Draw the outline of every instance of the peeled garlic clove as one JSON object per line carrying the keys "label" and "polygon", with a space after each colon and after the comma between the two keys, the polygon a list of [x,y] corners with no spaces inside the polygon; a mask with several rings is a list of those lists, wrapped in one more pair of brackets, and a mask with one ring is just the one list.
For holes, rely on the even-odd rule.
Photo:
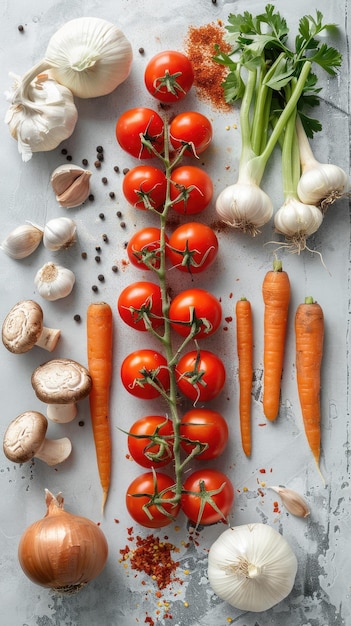
{"label": "peeled garlic clove", "polygon": [[43,241],[44,246],[51,251],[56,251],[67,248],[74,244],[76,240],[76,223],[71,219],[67,217],[62,217],[58,218],[55,218],[46,223],[44,228]]}
{"label": "peeled garlic clove", "polygon": [[34,281],[40,295],[46,300],[53,301],[66,297],[71,293],[75,282],[75,276],[73,272],[67,268],[61,266],[51,262],[48,262],[37,272]]}
{"label": "peeled garlic clove", "polygon": [[16,259],[21,259],[25,258],[34,252],[39,245],[43,237],[43,229],[30,223],[28,224],[20,225],[10,232],[1,244],[0,247],[9,257]]}
{"label": "peeled garlic clove", "polygon": [[292,514],[299,517],[306,517],[310,514],[310,510],[306,502],[302,496],[294,490],[287,488],[276,486],[267,487],[276,492],[280,497],[286,509]]}
{"label": "peeled garlic clove", "polygon": [[58,166],[51,175],[51,181],[52,187],[56,195],[56,198],[61,206],[67,208],[72,208],[80,205],[88,198],[90,191],[90,178],[92,174],[89,170],[85,170],[79,166],[69,164]]}

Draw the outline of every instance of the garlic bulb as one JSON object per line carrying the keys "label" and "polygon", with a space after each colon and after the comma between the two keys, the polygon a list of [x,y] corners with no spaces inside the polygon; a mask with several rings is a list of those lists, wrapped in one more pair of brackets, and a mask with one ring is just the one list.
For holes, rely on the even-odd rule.
{"label": "garlic bulb", "polygon": [[275,230],[279,233],[285,235],[286,239],[297,252],[306,249],[306,239],[311,235],[316,232],[321,225],[323,220],[323,213],[319,208],[313,205],[305,205],[296,198],[292,197],[287,199],[280,209],[276,213],[274,219]]}
{"label": "garlic bulb", "polygon": [[223,221],[232,227],[241,230],[255,236],[258,232],[259,228],[266,224],[271,219],[273,212],[273,205],[271,200],[267,194],[257,185],[253,183],[239,182],[225,188],[219,195],[216,202],[216,211]]}
{"label": "garlic bulb", "polygon": [[51,175],[51,184],[56,196],[56,198],[61,206],[67,208],[71,208],[79,206],[88,198],[90,191],[90,178],[92,174],[91,172],[73,164],[65,164],[56,168]]}
{"label": "garlic bulb", "polygon": [[9,256],[14,259],[22,259],[27,257],[36,250],[43,238],[43,229],[33,224],[29,223],[18,226],[13,230],[12,230],[2,242],[0,248]]}
{"label": "garlic bulb", "polygon": [[258,612],[267,610],[283,600],[292,590],[297,570],[297,559],[285,538],[267,524],[253,523],[227,529],[218,538],[210,548],[208,560],[208,576],[211,587],[218,596],[239,610]]}
{"label": "garlic bulb", "polygon": [[14,75],[15,83],[12,90],[6,94],[11,105],[5,116],[5,121],[8,125],[11,135],[18,141],[18,150],[22,156],[22,160],[26,162],[30,160],[34,152],[52,150],[73,133],[77,120],[78,114],[70,90],[58,83],[47,73],[40,73],[39,68],[34,67],[21,78]]}
{"label": "garlic bulb", "polygon": [[43,238],[43,243],[46,248],[52,251],[56,251],[68,248],[76,242],[76,223],[71,219],[67,217],[59,217],[51,220],[45,224]]}
{"label": "garlic bulb", "polygon": [[130,72],[133,57],[131,44],[119,28],[106,20],[95,17],[82,17],[68,21],[51,37],[45,55],[45,59],[52,69],[55,80],[69,88],[76,97],[87,98],[102,96],[110,93],[127,78]]}
{"label": "garlic bulb", "polygon": [[45,496],[47,511],[44,517],[30,525],[21,536],[18,548],[18,557],[20,565],[27,577],[36,584],[64,594],[72,594],[77,592],[98,576],[105,566],[108,555],[108,545],[104,534],[98,525],[87,518],[70,513],[64,510],[64,501],[61,493],[56,496],[46,489]]}
{"label": "garlic bulb", "polygon": [[66,297],[71,293],[75,282],[75,274],[70,270],[52,262],[48,262],[37,272],[34,281],[40,295],[46,300],[53,301]]}

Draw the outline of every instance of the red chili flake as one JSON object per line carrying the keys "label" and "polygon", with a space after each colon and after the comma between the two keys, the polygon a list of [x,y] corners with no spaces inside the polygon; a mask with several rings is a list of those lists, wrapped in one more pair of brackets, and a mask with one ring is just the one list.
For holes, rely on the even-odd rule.
{"label": "red chili flake", "polygon": [[233,295],[232,291],[229,295],[230,300],[232,297],[233,299]]}
{"label": "red chili flake", "polygon": [[233,317],[231,316],[227,316],[229,317],[225,317],[225,321],[228,323],[232,322],[233,321]]}
{"label": "red chili flake", "polygon": [[168,584],[176,579],[172,575],[180,563],[173,560],[171,553],[177,550],[175,546],[169,542],[163,541],[152,535],[148,535],[145,539],[137,535],[136,542],[136,549],[132,551],[130,559],[131,568],[140,572],[144,572],[151,577],[157,584],[159,589],[165,588]]}
{"label": "red chili flake", "polygon": [[268,424],[264,423],[260,423],[257,425],[261,426],[265,426]]}
{"label": "red chili flake", "polygon": [[225,326],[224,328],[223,326],[223,331],[228,331],[229,330],[227,326]]}
{"label": "red chili flake", "polygon": [[259,487],[258,492],[261,497],[264,497],[264,491],[263,493],[262,488],[261,490]]}
{"label": "red chili flake", "polygon": [[145,619],[145,623],[148,624],[150,624],[150,626],[154,626],[155,622],[154,621],[150,616],[147,616]]}
{"label": "red chili flake", "polygon": [[267,472],[266,471],[264,468],[262,468],[258,470],[260,471],[259,472],[263,474]]}

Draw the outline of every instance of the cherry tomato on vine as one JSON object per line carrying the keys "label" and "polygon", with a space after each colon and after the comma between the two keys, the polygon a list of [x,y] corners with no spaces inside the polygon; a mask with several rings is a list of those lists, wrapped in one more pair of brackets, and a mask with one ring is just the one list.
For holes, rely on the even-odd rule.
{"label": "cherry tomato on vine", "polygon": [[222,317],[222,308],[218,299],[212,294],[205,290],[197,288],[193,288],[183,291],[178,294],[172,299],[169,310],[169,317],[173,329],[179,334],[186,337],[191,331],[194,323],[197,328],[196,338],[199,339],[213,334],[219,327]]}
{"label": "cherry tomato on vine", "polygon": [[187,454],[190,454],[196,446],[196,442],[200,442],[200,444],[207,444],[207,448],[199,448],[199,453],[195,458],[202,460],[207,460],[216,458],[222,454],[225,449],[228,442],[229,431],[227,422],[221,414],[214,410],[199,408],[193,408],[183,415],[180,425],[180,434],[182,438],[181,445]]}
{"label": "cherry tomato on vine", "polygon": [[173,436],[174,434],[172,421],[163,415],[148,415],[136,421],[129,430],[128,439],[128,448],[131,456],[138,464],[146,468],[159,467],[167,465],[173,458]]}
{"label": "cherry tomato on vine", "polygon": [[194,79],[194,74],[191,62],[185,55],[177,51],[164,51],[155,55],[147,64],[144,75],[144,79],[146,87],[150,94],[161,102],[166,103],[175,102],[180,100],[185,96],[192,86]]}
{"label": "cherry tomato on vine", "polygon": [[[161,232],[159,228],[153,227],[145,227],[134,234],[129,241],[127,245],[127,254],[130,261],[134,266],[144,270],[149,270],[152,268],[158,269],[160,266],[160,244]],[[165,243],[168,244],[168,238],[165,234]],[[149,266],[144,262],[147,262],[151,265]]]}
{"label": "cherry tomato on vine", "polygon": [[125,174],[122,185],[122,190],[125,198],[134,207],[142,210],[153,209],[157,210],[163,207],[165,201],[166,195],[167,180],[163,171],[151,165],[140,165],[131,169]]}
{"label": "cherry tomato on vine", "polygon": [[140,159],[151,158],[156,155],[142,143],[140,135],[150,142],[157,152],[162,152],[164,147],[163,139],[164,133],[164,122],[158,113],[151,109],[144,107],[137,107],[126,111],[118,118],[116,125],[116,138],[121,147],[129,154]]}
{"label": "cherry tomato on vine", "polygon": [[168,525],[172,522],[179,512],[180,508],[180,503],[174,505],[169,502],[161,502],[161,507],[153,503],[154,494],[158,494],[161,500],[171,499],[174,495],[174,480],[161,472],[146,472],[136,477],[128,487],[126,495],[126,506],[129,513],[134,520],[139,524],[148,528],[160,528]]}
{"label": "cherry tomato on vine", "polygon": [[130,284],[121,291],[117,303],[118,312],[123,321],[134,329],[141,331],[147,331],[147,326],[144,320],[146,316],[152,328],[157,328],[163,323],[162,302],[162,297],[159,285],[155,283],[147,281],[139,281]]}
{"label": "cherry tomato on vine", "polygon": [[216,235],[212,228],[199,222],[188,222],[178,227],[172,234],[169,239],[167,247],[167,255],[171,262],[178,270],[192,274],[201,272],[208,268],[216,258],[218,250],[218,240]]}
{"label": "cherry tomato on vine", "polygon": [[180,359],[175,370],[177,384],[179,389],[185,396],[193,401],[209,401],[219,395],[225,385],[226,374],[223,362],[217,355],[207,350],[194,350],[183,355]]}
{"label": "cherry tomato on vine", "polygon": [[[187,517],[195,524],[209,525],[214,524],[220,521],[226,522],[226,519],[233,505],[234,499],[234,491],[233,486],[230,480],[226,475],[219,471],[214,469],[202,469],[194,472],[184,481],[183,489],[190,493],[183,493],[181,500],[181,507]],[[213,506],[207,499],[212,491],[220,491],[211,495]],[[202,512],[201,506],[205,498],[205,504]]]}
{"label": "cherry tomato on vine", "polygon": [[170,137],[171,143],[174,149],[179,149],[185,144],[189,144],[189,147],[186,149],[185,154],[198,155],[202,153],[211,143],[213,132],[211,123],[206,116],[198,112],[182,112],[174,117],[170,124]]}
{"label": "cherry tomato on vine", "polygon": [[151,349],[139,349],[129,354],[123,361],[121,367],[121,380],[126,390],[132,395],[138,398],[145,399],[152,399],[158,397],[162,390],[168,390],[169,386],[169,375],[166,358],[160,353]]}
{"label": "cherry tomato on vine", "polygon": [[213,183],[211,178],[205,171],[198,167],[190,165],[184,165],[174,169],[170,178],[172,183],[170,187],[170,197],[173,203],[171,208],[178,213],[185,215],[190,215],[202,212],[209,204],[213,196]]}

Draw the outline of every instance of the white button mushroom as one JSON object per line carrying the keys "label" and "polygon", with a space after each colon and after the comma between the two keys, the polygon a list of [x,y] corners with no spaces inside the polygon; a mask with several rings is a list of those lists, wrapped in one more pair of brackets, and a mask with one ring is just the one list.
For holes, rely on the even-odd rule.
{"label": "white button mushroom", "polygon": [[48,328],[43,325],[43,311],[39,304],[32,300],[23,300],[14,305],[4,320],[2,327],[2,340],[5,347],[11,352],[17,354],[21,354],[27,352],[35,345],[52,352],[55,348],[59,339],[61,330]]}
{"label": "white button mushroom", "polygon": [[31,381],[34,390],[38,398],[43,402],[48,403],[47,412],[48,418],[53,421],[63,423],[72,421],[77,413],[76,402],[84,398],[90,393],[92,382],[90,375],[87,369],[77,362],[71,359],[58,358],[49,361],[37,367],[32,374]]}
{"label": "white button mushroom", "polygon": [[70,455],[72,448],[71,441],[66,437],[54,440],[48,439],[46,437],[48,422],[45,416],[39,412],[35,411],[26,411],[13,420],[9,425],[4,435],[3,442],[3,450],[6,457],[10,460],[16,463],[23,463],[28,461],[35,457],[43,461],[51,466],[58,464],[66,460]]}

